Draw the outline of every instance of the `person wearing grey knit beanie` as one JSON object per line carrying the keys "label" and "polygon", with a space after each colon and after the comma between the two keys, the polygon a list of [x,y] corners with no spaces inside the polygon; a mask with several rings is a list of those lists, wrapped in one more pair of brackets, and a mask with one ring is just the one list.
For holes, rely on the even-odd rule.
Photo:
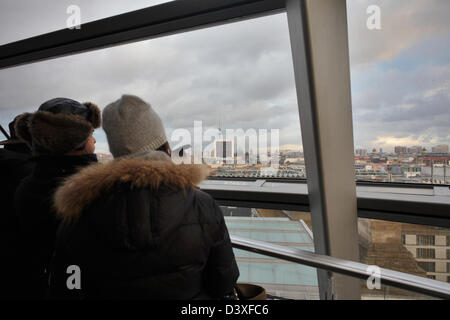
{"label": "person wearing grey knit beanie", "polygon": [[165,133],[164,127],[160,118],[149,103],[134,95],[123,95],[120,99],[107,105],[103,111],[102,117],[103,119],[103,128],[107,136],[110,151],[115,158],[127,156],[136,156],[150,154],[157,157],[158,154],[153,151],[162,151],[171,156],[171,151]]}
{"label": "person wearing grey knit beanie", "polygon": [[[224,217],[220,207],[210,195],[200,190],[198,186],[209,174],[209,168],[202,164],[177,164],[171,161],[169,148],[161,119],[148,103],[135,96],[123,95],[120,99],[106,106],[103,112],[103,125],[114,160],[85,168],[65,181],[57,190],[53,198],[58,217],[65,222],[60,231],[62,241],[56,240],[61,245],[55,250],[50,281],[50,297],[60,299],[171,299],[180,300],[203,299],[220,299],[230,294],[239,276],[239,272]],[[70,290],[67,285],[67,268],[71,265],[77,265],[82,270],[83,284],[79,290]]]}

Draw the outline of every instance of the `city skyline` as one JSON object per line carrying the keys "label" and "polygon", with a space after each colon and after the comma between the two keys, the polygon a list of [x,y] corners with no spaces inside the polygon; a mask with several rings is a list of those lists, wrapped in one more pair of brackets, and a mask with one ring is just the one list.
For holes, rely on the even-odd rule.
{"label": "city skyline", "polygon": [[[58,221],[64,218],[56,235],[57,248],[48,248],[46,257],[56,257],[68,240],[68,248],[88,248],[86,257],[80,251],[40,263],[30,274],[45,276],[49,297],[69,296],[58,292],[58,269],[75,269],[75,286],[66,282],[68,289],[79,288],[86,274],[94,277],[94,295],[158,298],[148,287],[162,288],[169,295],[195,299],[199,292],[178,292],[172,289],[173,267],[182,272],[182,281],[200,288],[200,296],[224,297],[221,282],[204,285],[204,276],[227,258],[233,258],[233,293],[240,301],[248,284],[257,285],[265,300],[429,300],[450,298],[450,52],[450,0],[287,0],[95,0],[3,0],[0,5],[0,45],[26,38],[18,53],[8,45],[4,49],[6,65],[48,54],[53,58],[0,70],[0,121],[2,131],[17,114],[36,111],[43,102],[58,96],[95,104],[103,111],[112,102],[124,108],[113,115],[120,125],[105,126],[122,149],[111,154],[105,131],[101,128],[97,113],[83,114],[96,141],[94,152],[91,138],[65,149],[59,145],[83,135],[81,122],[72,132],[51,119],[42,125],[33,118],[16,129],[22,136],[29,129],[30,149],[7,144],[1,149],[4,160],[6,212],[13,217],[5,237],[14,240],[32,230],[22,222],[28,217],[52,222],[53,228],[39,228],[45,241]],[[152,105],[145,123],[129,118],[130,104],[118,101],[124,94],[136,95]],[[180,240],[180,234],[192,239],[212,238],[205,231],[218,229],[226,236],[226,247]],[[191,304],[173,312],[183,315],[213,315],[219,308],[191,308]],[[37,291],[22,288],[25,282],[13,277],[5,296]],[[156,256],[163,264],[142,277],[142,262]],[[11,246],[7,243],[7,254],[36,260],[21,246]],[[68,27],[74,9],[81,20],[81,29]],[[48,133],[67,131],[57,142],[49,141]],[[85,290],[70,297],[92,297],[90,286],[82,286]],[[161,136],[158,144],[138,136]],[[87,231],[87,237],[69,234],[73,230]],[[39,194],[49,182],[53,183],[47,194]],[[152,128],[159,120],[158,113],[164,128]],[[263,313],[273,313],[268,301]],[[155,11],[150,7],[172,1]],[[243,17],[244,12],[255,14],[256,18]],[[39,188],[28,191],[30,181]],[[37,240],[33,251],[42,251]],[[301,123],[305,130],[303,151]],[[62,50],[68,56],[54,58]],[[85,23],[101,19],[87,28]],[[91,45],[104,48],[89,51]]]}
{"label": "city skyline", "polygon": [[[280,146],[302,147],[286,14],[279,14],[271,16],[184,33],[7,69],[0,72],[0,123],[5,127],[17,113],[34,111],[43,102],[56,96],[65,96],[82,101],[91,101],[103,108],[124,93],[136,94],[150,102],[163,119],[168,137],[175,128],[190,129],[194,120],[203,120],[207,126],[214,126],[220,121],[230,128],[280,129]],[[348,19],[354,138],[354,148],[393,150],[398,145],[420,145],[430,149],[433,145],[450,143],[450,30],[445,13],[450,10],[450,3],[444,0],[384,1],[348,1]],[[35,3],[8,0],[1,3],[0,25],[5,31],[0,36],[0,44],[63,28],[67,18],[66,8],[71,4],[79,5],[84,22],[157,4],[164,1],[116,1],[96,1],[95,5],[87,1],[55,1],[46,0]],[[379,5],[381,12],[381,30],[369,30],[366,26],[368,5]],[[99,152],[108,152],[106,137],[101,129],[95,135]]]}

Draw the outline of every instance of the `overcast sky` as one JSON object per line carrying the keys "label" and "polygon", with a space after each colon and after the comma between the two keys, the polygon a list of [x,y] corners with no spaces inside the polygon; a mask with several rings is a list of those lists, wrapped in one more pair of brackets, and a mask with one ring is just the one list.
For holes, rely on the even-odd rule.
{"label": "overcast sky", "polygon": [[[4,127],[17,113],[33,111],[43,102],[51,98],[63,96],[82,101],[92,101],[102,108],[125,93],[138,95],[149,102],[162,117],[169,139],[174,128],[191,128],[196,120],[202,120],[204,127],[218,126],[219,121],[227,128],[280,129],[280,144],[294,147],[301,145],[299,121],[286,14],[278,15],[175,35],[8,69],[0,71],[0,122]],[[355,147],[392,149],[396,145],[422,145],[428,147],[438,144],[450,144],[450,0],[348,0],[348,15]],[[68,17],[66,10],[69,5],[74,4],[80,6],[82,23],[168,1],[116,0],[76,1],[72,0],[37,1],[1,0],[0,7],[1,44],[64,28]],[[366,27],[367,7],[374,4],[381,8],[381,30],[370,30]],[[108,151],[103,132],[96,132],[98,151]]]}

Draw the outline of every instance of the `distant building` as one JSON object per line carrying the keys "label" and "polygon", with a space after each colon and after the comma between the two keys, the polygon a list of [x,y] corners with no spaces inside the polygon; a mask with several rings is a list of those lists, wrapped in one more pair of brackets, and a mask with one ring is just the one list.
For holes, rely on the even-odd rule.
{"label": "distant building", "polygon": [[421,166],[421,175],[423,178],[424,182],[429,182],[439,184],[447,184],[450,178],[449,176],[450,174],[450,168],[446,166],[440,165],[435,165],[431,166]]}
{"label": "distant building", "polygon": [[367,156],[367,150],[365,149],[356,149],[355,154],[361,156],[359,157],[363,157]]}
{"label": "distant building", "polygon": [[303,155],[303,153],[299,151],[289,151],[285,153],[288,158],[295,158],[302,157]]}
{"label": "distant building", "polygon": [[430,278],[445,282],[450,282],[450,233],[448,230],[422,226],[408,225],[404,224],[402,232],[402,242],[406,248],[410,251],[420,267],[426,272],[426,276]]}
{"label": "distant building", "polygon": [[[404,224],[401,223],[370,219],[359,219],[358,224],[360,235],[360,247],[361,261],[366,264],[403,272],[419,276],[426,277],[427,274],[416,260],[411,250],[402,243],[404,236]],[[377,298],[386,299],[425,299],[428,297],[393,287],[382,285],[380,289],[369,289],[364,281],[361,287],[361,291],[362,299],[373,299]]]}
{"label": "distant building", "polygon": [[399,154],[406,154],[408,150],[407,151],[407,147],[403,146],[396,146],[394,149],[394,153]]}
{"label": "distant building", "polygon": [[388,172],[392,174],[399,175],[403,174],[402,166],[400,165],[388,165]]}
{"label": "distant building", "polygon": [[432,147],[432,153],[448,153],[449,151],[449,146],[447,145],[438,145],[434,147]]}
{"label": "distant building", "polygon": [[286,164],[304,164],[304,158],[302,157],[298,157],[300,158],[286,158],[284,162]]}
{"label": "distant building", "polygon": [[233,140],[225,139],[216,139],[214,142],[214,157],[215,157],[217,161],[231,161],[233,160],[234,150],[234,145]]}
{"label": "distant building", "polygon": [[410,148],[408,148],[408,153],[413,154],[421,154],[423,150],[422,146],[414,146]]}

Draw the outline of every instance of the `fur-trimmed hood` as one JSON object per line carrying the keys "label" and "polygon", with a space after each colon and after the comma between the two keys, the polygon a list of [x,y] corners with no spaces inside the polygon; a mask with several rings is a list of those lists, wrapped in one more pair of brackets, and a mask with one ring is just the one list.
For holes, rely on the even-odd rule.
{"label": "fur-trimmed hood", "polygon": [[153,160],[142,158],[120,158],[110,162],[97,164],[84,168],[76,174],[68,178],[57,190],[54,195],[54,206],[59,217],[64,220],[69,221],[76,220],[82,213],[84,208],[89,205],[104,194],[110,192],[118,183],[128,183],[131,188],[148,188],[154,191],[162,189],[174,191],[179,191],[184,190],[190,187],[194,187],[208,176],[209,170],[207,166],[203,165],[177,165],[170,161],[164,160]]}

